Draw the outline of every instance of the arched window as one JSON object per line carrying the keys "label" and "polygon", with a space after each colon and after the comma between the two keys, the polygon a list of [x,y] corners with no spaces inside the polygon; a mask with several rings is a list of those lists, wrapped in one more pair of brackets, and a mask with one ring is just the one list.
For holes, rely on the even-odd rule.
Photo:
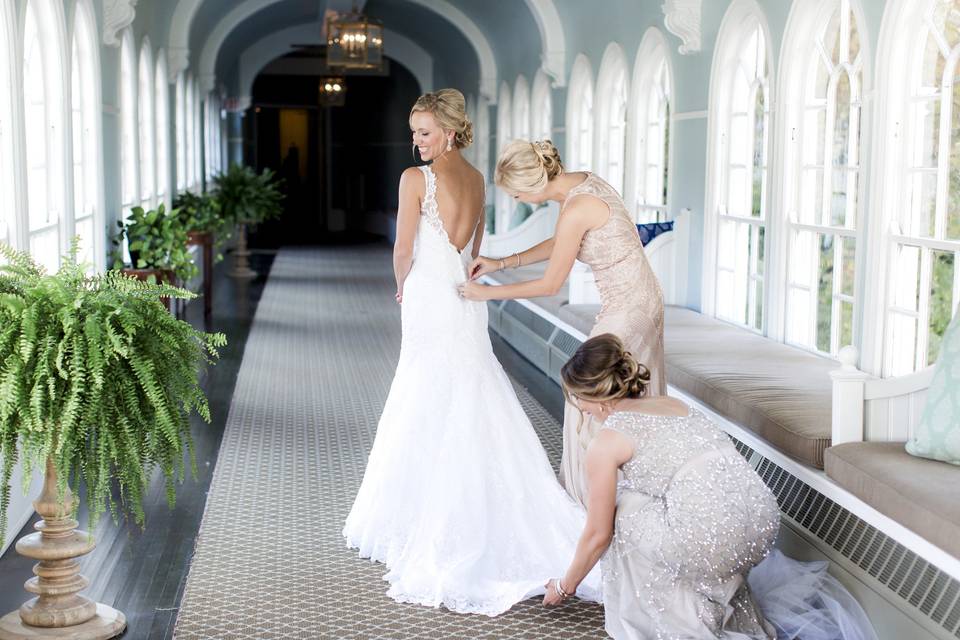
{"label": "arched window", "polygon": [[571,74],[567,94],[566,130],[567,134],[567,152],[564,160],[568,171],[588,171],[592,169],[593,125],[593,82],[591,66],[586,56],[580,53],[575,60]]}
{"label": "arched window", "polygon": [[512,131],[514,139],[531,140],[530,94],[529,87],[527,80],[523,75],[519,75],[515,82],[513,97],[513,120]]}
{"label": "arched window", "polygon": [[621,47],[615,43],[610,43],[605,51],[598,76],[596,98],[597,135],[595,142],[596,146],[594,154],[595,163],[598,173],[612,185],[619,193],[623,194],[627,106],[627,70],[626,61]]}
{"label": "arched window", "polygon": [[156,138],[156,190],[157,202],[170,206],[170,181],[169,170],[170,166],[169,121],[169,94],[166,59],[162,49],[157,54],[154,86],[155,102]]}
{"label": "arched window", "polygon": [[784,336],[787,342],[835,355],[840,348],[853,342],[855,287],[855,264],[859,211],[861,120],[864,57],[857,19],[848,0],[822,0],[818,3],[799,3],[793,6],[784,63],[784,115],[789,132],[784,168],[788,192],[785,204],[787,264],[785,297]]}
{"label": "arched window", "polygon": [[531,138],[539,140],[552,139],[552,103],[550,81],[543,69],[538,71],[534,79],[531,102]]}
{"label": "arched window", "polygon": [[150,40],[145,38],[140,50],[139,63],[139,83],[138,106],[140,181],[140,196],[143,207],[149,209],[155,205],[156,191],[156,132],[154,88],[155,84],[155,69],[153,64]]}
{"label": "arched window", "polygon": [[61,225],[66,225],[66,199],[65,195],[66,117],[64,110],[64,58],[62,46],[65,41],[63,23],[56,3],[46,0],[28,0],[25,10],[23,49],[23,68],[25,128],[26,150],[28,230],[30,251],[36,260],[50,269],[56,269],[64,246],[62,242]]}
{"label": "arched window", "polygon": [[878,66],[882,71],[880,96],[881,122],[889,123],[890,134],[882,141],[886,151],[879,170],[884,190],[876,200],[884,213],[879,224],[883,248],[889,262],[886,274],[878,274],[876,286],[884,302],[883,373],[898,375],[923,368],[936,359],[944,332],[960,301],[960,271],[957,258],[960,253],[960,92],[955,84],[960,56],[960,33],[957,22],[960,0],[889,3],[883,25]]}
{"label": "arched window", "polygon": [[707,231],[705,235],[705,288],[708,296],[703,307],[719,317],[760,331],[764,328],[767,209],[767,166],[769,154],[769,117],[770,93],[768,36],[762,15],[753,0],[734,0],[721,23],[712,69],[710,104],[710,152],[708,156]]}
{"label": "arched window", "polygon": [[121,42],[120,63],[120,113],[121,135],[121,217],[126,218],[129,213],[129,209],[139,204],[138,148],[137,133],[137,63],[132,34],[129,29],[124,32]]}
{"label": "arched window", "polygon": [[95,16],[89,0],[78,3],[73,27],[71,87],[72,115],[74,222],[74,234],[80,237],[81,259],[98,269],[102,268],[104,260],[101,187],[102,177],[99,78],[100,63]]}
{"label": "arched window", "polygon": [[627,183],[627,201],[632,208],[637,222],[652,222],[666,220],[668,199],[670,156],[670,126],[672,91],[672,78],[666,42],[661,32],[655,28],[650,28],[643,37],[635,60],[631,90],[632,97],[630,118],[631,148],[628,164]]}
{"label": "arched window", "polygon": [[17,246],[17,222],[15,214],[17,208],[14,187],[14,178],[15,166],[14,161],[13,118],[14,111],[13,98],[15,94],[13,85],[15,76],[12,66],[14,60],[16,40],[14,36],[14,12],[12,3],[3,3],[0,7],[0,242]]}
{"label": "arched window", "polygon": [[[506,145],[514,139],[512,131],[512,116],[510,87],[504,81],[500,88],[497,107],[497,155],[499,160],[499,155]],[[507,230],[513,209],[513,199],[502,189],[497,189],[495,221],[495,232],[499,233]]]}

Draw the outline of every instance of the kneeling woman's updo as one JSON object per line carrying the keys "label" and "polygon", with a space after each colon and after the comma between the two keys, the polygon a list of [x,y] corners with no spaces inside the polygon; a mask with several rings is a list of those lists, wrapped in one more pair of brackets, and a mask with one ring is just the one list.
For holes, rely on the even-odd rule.
{"label": "kneeling woman's updo", "polygon": [[639,363],[625,347],[621,339],[608,332],[589,339],[581,345],[570,359],[561,369],[561,378],[565,395],[569,402],[574,397],[593,402],[606,402],[629,398],[637,398],[645,395],[650,381],[650,372],[643,364]]}
{"label": "kneeling woman's updo", "polygon": [[427,93],[419,97],[411,109],[410,116],[418,112],[426,112],[432,114],[441,128],[455,133],[454,143],[457,148],[462,149],[468,147],[473,141],[473,125],[467,116],[465,99],[462,93],[456,89],[446,88],[435,92]]}
{"label": "kneeling woman's updo", "polygon": [[495,173],[495,182],[497,186],[511,193],[537,193],[543,191],[550,180],[560,175],[563,170],[559,152],[553,143],[549,140],[531,142],[520,140],[509,143],[499,157]]}

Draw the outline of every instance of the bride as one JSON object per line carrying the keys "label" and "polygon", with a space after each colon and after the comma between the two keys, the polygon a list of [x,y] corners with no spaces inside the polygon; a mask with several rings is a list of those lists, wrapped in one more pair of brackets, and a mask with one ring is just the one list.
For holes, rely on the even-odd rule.
{"label": "bride", "polygon": [[[484,303],[461,299],[457,286],[467,280],[466,265],[479,254],[484,224],[484,179],[460,154],[472,141],[472,125],[466,117],[464,96],[457,90],[446,89],[420,97],[411,110],[410,121],[414,144],[428,165],[406,169],[401,177],[394,264],[402,322],[402,342],[396,374],[384,408],[362,483],[343,531],[349,547],[358,548],[360,556],[387,564],[388,595],[400,602],[410,602],[467,613],[500,614],[521,600],[544,593],[544,583],[564,569],[575,548],[586,517],[556,480],[540,442],[492,350],[487,330],[487,310]],[[580,584],[579,597],[599,601],[600,575],[596,570]]]}

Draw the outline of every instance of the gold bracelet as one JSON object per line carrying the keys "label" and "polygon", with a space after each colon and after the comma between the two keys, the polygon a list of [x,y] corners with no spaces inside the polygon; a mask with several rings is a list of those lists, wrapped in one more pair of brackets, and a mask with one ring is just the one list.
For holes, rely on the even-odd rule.
{"label": "gold bracelet", "polygon": [[499,270],[501,271],[505,269],[504,262],[503,258],[499,259]]}
{"label": "gold bracelet", "polygon": [[517,264],[515,268],[519,268],[521,265],[521,261],[520,254],[518,253],[513,254],[516,256],[517,260]]}

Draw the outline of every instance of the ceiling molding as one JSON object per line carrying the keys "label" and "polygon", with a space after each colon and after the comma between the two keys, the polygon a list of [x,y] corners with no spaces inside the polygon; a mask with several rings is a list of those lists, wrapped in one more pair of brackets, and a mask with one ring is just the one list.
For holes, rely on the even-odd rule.
{"label": "ceiling molding", "polygon": [[541,67],[547,75],[552,78],[554,87],[564,87],[566,83],[565,71],[566,55],[565,35],[559,14],[552,0],[526,0],[526,4],[533,15],[538,27],[542,44]]}
{"label": "ceiling molding", "polygon": [[103,0],[103,43],[108,46],[118,47],[122,44],[119,34],[133,23],[136,14],[135,7],[138,0]]}
{"label": "ceiling molding", "polygon": [[673,34],[681,39],[682,43],[678,50],[680,54],[686,55],[699,52],[701,48],[701,8],[702,0],[665,0],[662,8],[664,15],[666,28]]}
{"label": "ceiling molding", "polygon": [[[248,47],[239,57],[239,80],[238,93],[242,96],[250,96],[256,76],[272,61],[291,51],[291,45],[310,42],[316,39],[316,44],[321,44],[320,36],[323,23],[302,24],[272,33]],[[410,71],[419,82],[421,94],[433,89],[433,57],[414,41],[389,29],[384,29],[385,54]]]}

